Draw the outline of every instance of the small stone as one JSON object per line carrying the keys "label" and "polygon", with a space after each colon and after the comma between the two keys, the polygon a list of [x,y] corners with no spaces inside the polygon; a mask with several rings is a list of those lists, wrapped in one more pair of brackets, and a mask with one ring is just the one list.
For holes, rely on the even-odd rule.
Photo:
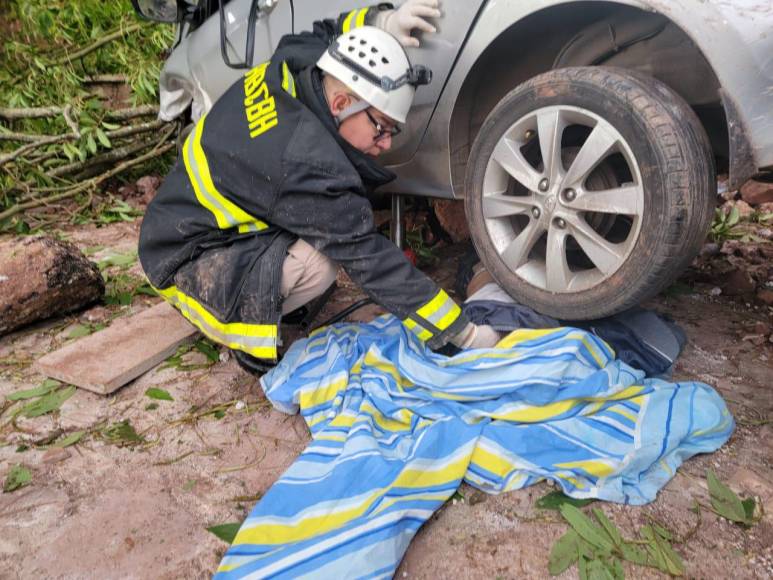
{"label": "small stone", "polygon": [[722,294],[722,289],[718,287],[713,287],[709,292],[710,295],[713,296],[718,296]]}
{"label": "small stone", "polygon": [[748,180],[742,187],[740,191],[742,200],[748,204],[755,205],[755,206],[773,202],[773,183],[766,183],[754,180]]}
{"label": "small stone", "polygon": [[64,448],[50,448],[43,454],[42,461],[47,464],[51,464],[60,462],[65,460],[69,458],[71,454],[69,450]]}
{"label": "small stone", "polygon": [[720,254],[720,245],[716,243],[705,243],[700,252],[701,257],[711,257]]}
{"label": "small stone", "polygon": [[222,364],[229,361],[231,356],[229,350],[221,350],[219,354],[219,360]]}
{"label": "small stone", "polygon": [[236,402],[235,406],[234,406],[236,410],[243,410],[245,407],[246,409],[246,404],[244,401],[240,400]]}
{"label": "small stone", "polygon": [[726,295],[737,296],[741,296],[750,294],[754,292],[756,288],[756,284],[749,274],[749,273],[743,270],[735,270],[728,275],[723,286],[723,290]]}
{"label": "small stone", "polygon": [[769,306],[773,306],[773,291],[766,289],[762,289],[757,292],[757,297],[760,301]]}
{"label": "small stone", "polygon": [[773,229],[768,228],[764,228],[757,231],[756,235],[760,237],[768,240],[773,239]]}

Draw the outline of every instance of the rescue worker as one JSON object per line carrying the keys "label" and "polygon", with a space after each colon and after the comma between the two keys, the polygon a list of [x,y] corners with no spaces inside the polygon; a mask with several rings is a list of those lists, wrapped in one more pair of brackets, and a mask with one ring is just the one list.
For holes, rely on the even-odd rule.
{"label": "rescue worker", "polygon": [[139,259],[152,286],[208,337],[231,348],[242,366],[258,374],[278,358],[280,318],[321,294],[334,282],[338,264],[375,301],[392,313],[433,350],[450,342],[460,348],[493,346],[499,337],[491,328],[472,325],[449,295],[409,262],[403,252],[376,231],[368,192],[395,177],[375,159],[390,147],[411,106],[416,86],[428,83],[432,73],[422,66],[412,67],[396,36],[406,44],[416,44],[410,29],[435,30],[423,17],[438,17],[437,0],[408,0],[397,10],[385,4],[344,13],[339,18],[315,23],[313,32],[283,37],[272,59],[246,72],[197,123],[185,142],[181,157],[147,209],[140,234]]}

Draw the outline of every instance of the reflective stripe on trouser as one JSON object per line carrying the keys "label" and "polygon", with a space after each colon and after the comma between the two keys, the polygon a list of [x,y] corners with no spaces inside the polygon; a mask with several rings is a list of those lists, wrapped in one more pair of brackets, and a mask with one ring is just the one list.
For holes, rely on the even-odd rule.
{"label": "reflective stripe on trouser", "polygon": [[417,310],[415,314],[403,320],[403,323],[423,341],[427,341],[451,326],[461,313],[460,307],[441,289],[432,300]]}
{"label": "reflective stripe on trouser", "polygon": [[226,229],[236,227],[240,233],[259,231],[269,228],[267,224],[261,220],[249,214],[221,194],[215,187],[204,151],[201,145],[202,134],[206,115],[199,120],[186,140],[183,149],[183,158],[187,173],[195,192],[196,197],[200,204],[206,208],[213,214],[220,229]]}
{"label": "reflective stripe on trouser", "polygon": [[171,286],[164,289],[156,289],[161,296],[174,306],[209,338],[232,349],[238,349],[258,358],[273,360],[277,358],[277,343],[278,329],[276,325],[270,324],[252,324],[240,322],[223,323],[219,321],[200,303],[190,296],[183,293],[175,286]]}

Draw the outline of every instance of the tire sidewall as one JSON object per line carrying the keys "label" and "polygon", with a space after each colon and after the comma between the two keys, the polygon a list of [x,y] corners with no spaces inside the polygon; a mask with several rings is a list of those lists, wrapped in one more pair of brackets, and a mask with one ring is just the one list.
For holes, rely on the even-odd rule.
{"label": "tire sidewall", "polygon": [[[602,311],[620,310],[622,304],[633,302],[638,289],[653,285],[648,278],[657,265],[657,248],[671,239],[686,220],[685,201],[677,189],[668,189],[666,173],[662,170],[666,162],[662,144],[635,102],[628,100],[623,86],[616,92],[608,90],[583,77],[570,77],[563,69],[543,74],[515,88],[494,108],[485,121],[471,150],[468,166],[465,203],[473,241],[479,253],[495,279],[518,299],[535,308],[567,319],[596,317],[593,313],[579,311],[597,303]],[[572,106],[588,110],[609,122],[626,141],[638,166],[644,191],[644,207],[638,239],[622,266],[597,286],[577,292],[555,293],[537,287],[520,278],[508,268],[490,242],[482,211],[483,184],[485,172],[497,142],[517,120],[538,109],[552,106]],[[620,74],[619,84],[637,82]]]}

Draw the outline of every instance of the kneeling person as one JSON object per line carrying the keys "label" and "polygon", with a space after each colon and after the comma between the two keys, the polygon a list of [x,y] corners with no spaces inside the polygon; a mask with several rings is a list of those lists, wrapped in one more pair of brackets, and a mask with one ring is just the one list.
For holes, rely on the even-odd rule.
{"label": "kneeling person", "polygon": [[[351,27],[351,17],[343,16],[337,21],[316,22],[314,32],[283,38],[272,60],[254,68],[232,86],[196,125],[187,139],[178,162],[147,209],[140,236],[139,257],[150,283],[208,337],[235,350],[242,365],[259,372],[262,362],[276,362],[280,317],[323,293],[333,282],[338,264],[373,299],[402,320],[406,326],[433,349],[450,342],[462,348],[493,346],[499,336],[491,329],[470,324],[456,303],[441,289],[407,260],[402,251],[375,230],[372,209],[366,194],[395,177],[375,161],[388,148],[410,109],[416,85],[429,82],[429,70],[411,66],[403,48],[391,34],[371,26]],[[370,8],[358,21],[378,20],[378,8]]]}

